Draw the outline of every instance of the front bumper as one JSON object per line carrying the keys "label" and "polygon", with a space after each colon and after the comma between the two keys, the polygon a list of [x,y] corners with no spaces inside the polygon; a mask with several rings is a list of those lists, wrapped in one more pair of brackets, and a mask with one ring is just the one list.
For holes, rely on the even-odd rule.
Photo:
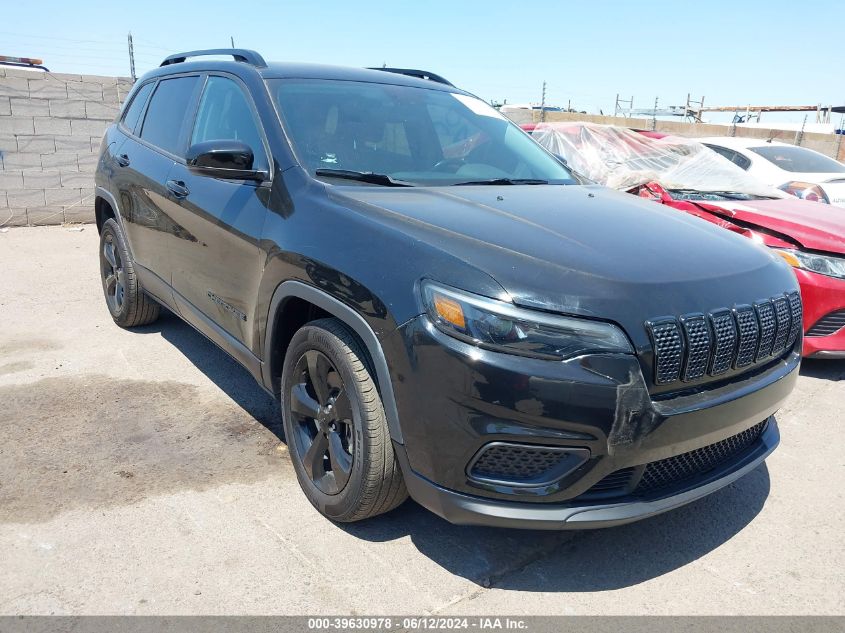
{"label": "front bumper", "polygon": [[[830,313],[845,310],[845,280],[837,279],[802,269],[793,269],[799,282],[803,306],[803,316],[805,332],[811,329],[817,322]],[[836,332],[826,336],[804,336],[803,353],[804,357],[821,358],[845,358],[845,327]]]}
{"label": "front bumper", "polygon": [[411,471],[403,447],[397,445],[396,452],[405,473],[405,483],[412,498],[426,508],[452,523],[462,525],[480,525],[497,527],[552,530],[569,529],[590,529],[617,526],[643,519],[680,507],[710,494],[730,484],[758,467],[778,445],[780,437],[776,422],[771,418],[756,445],[739,460],[709,473],[706,480],[697,481],[695,485],[658,498],[605,503],[562,505],[531,504],[490,500],[459,493],[441,487]]}
{"label": "front bumper", "polygon": [[[790,393],[797,379],[800,355],[795,349],[747,372],[678,393],[650,395],[637,358],[626,355],[592,355],[561,362],[538,360],[482,350],[438,332],[423,315],[402,326],[390,340],[391,374],[405,444],[397,449],[411,496],[436,513],[453,522],[557,529],[617,524],[649,516],[692,501],[727,484],[759,464],[777,444],[777,426],[771,417]],[[766,420],[770,423],[756,444],[712,470],[650,494],[598,500],[592,487],[620,469],[641,466],[714,445],[744,432]],[[589,450],[588,460],[556,481],[540,486],[519,486],[473,478],[467,469],[480,449],[494,442]]]}

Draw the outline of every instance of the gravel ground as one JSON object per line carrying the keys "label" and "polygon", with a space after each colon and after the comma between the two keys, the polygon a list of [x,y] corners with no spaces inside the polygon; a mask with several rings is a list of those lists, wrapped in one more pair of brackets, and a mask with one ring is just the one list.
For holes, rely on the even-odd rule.
{"label": "gravel ground", "polygon": [[842,614],[845,585],[843,417],[845,361],[806,361],[796,390],[778,416],[783,443],[765,465],[724,490],[684,508],[634,525],[592,532],[529,532],[452,526],[410,502],[381,519],[342,527],[322,519],[300,493],[282,440],[278,408],[241,367],[172,315],[134,333],[113,326],[104,304],[97,271],[97,230],[91,225],[81,231],[60,227],[10,229],[0,238],[0,614],[427,614]]}

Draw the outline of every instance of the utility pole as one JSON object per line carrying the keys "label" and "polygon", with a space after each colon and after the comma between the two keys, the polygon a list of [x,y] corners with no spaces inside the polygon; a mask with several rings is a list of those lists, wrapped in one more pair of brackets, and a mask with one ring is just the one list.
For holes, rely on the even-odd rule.
{"label": "utility pole", "polygon": [[542,89],[541,108],[541,122],[545,122],[545,111],[546,89],[546,81],[543,81]]}
{"label": "utility pole", "polygon": [[134,58],[133,39],[130,31],[128,34],[128,50],[130,66],[130,74],[133,84],[136,80],[135,62]]}
{"label": "utility pole", "polygon": [[231,49],[232,47],[234,50],[235,46],[233,36],[230,36],[231,45]]}
{"label": "utility pole", "polygon": [[652,131],[656,131],[656,117],[658,105],[658,97],[656,97],[655,100],[653,114],[652,127]]}
{"label": "utility pole", "polygon": [[803,140],[804,130],[807,120],[807,115],[805,115],[800,131],[796,133],[795,141],[795,145],[800,146]]}
{"label": "utility pole", "polygon": [[621,100],[619,97],[619,93],[617,93],[616,98],[614,110],[614,117],[618,117],[620,113],[625,117],[629,116],[625,114],[625,110],[623,109],[621,104],[628,104],[628,114],[633,108],[633,95],[630,100]]}

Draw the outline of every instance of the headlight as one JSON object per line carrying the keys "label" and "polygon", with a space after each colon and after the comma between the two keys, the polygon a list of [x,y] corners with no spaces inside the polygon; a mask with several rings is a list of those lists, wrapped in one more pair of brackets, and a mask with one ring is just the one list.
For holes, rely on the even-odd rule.
{"label": "headlight", "polygon": [[611,324],[592,320],[547,314],[537,311],[518,308],[513,305],[426,281],[422,285],[423,298],[428,315],[437,328],[445,333],[478,346],[497,351],[527,356],[557,360],[592,352],[634,353],[623,330]]}
{"label": "headlight", "polygon": [[838,278],[845,279],[845,258],[820,255],[805,252],[797,250],[775,249],[777,253],[793,267],[809,270],[821,274]]}

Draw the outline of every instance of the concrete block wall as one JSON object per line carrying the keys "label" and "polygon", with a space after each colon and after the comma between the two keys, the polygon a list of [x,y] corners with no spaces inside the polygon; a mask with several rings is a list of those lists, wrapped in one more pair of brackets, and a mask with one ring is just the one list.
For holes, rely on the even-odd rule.
{"label": "concrete block wall", "polygon": [[94,174],[100,143],[106,127],[116,116],[122,103],[132,86],[131,80],[127,78],[37,72],[0,66],[0,227],[88,222],[93,221]]}

